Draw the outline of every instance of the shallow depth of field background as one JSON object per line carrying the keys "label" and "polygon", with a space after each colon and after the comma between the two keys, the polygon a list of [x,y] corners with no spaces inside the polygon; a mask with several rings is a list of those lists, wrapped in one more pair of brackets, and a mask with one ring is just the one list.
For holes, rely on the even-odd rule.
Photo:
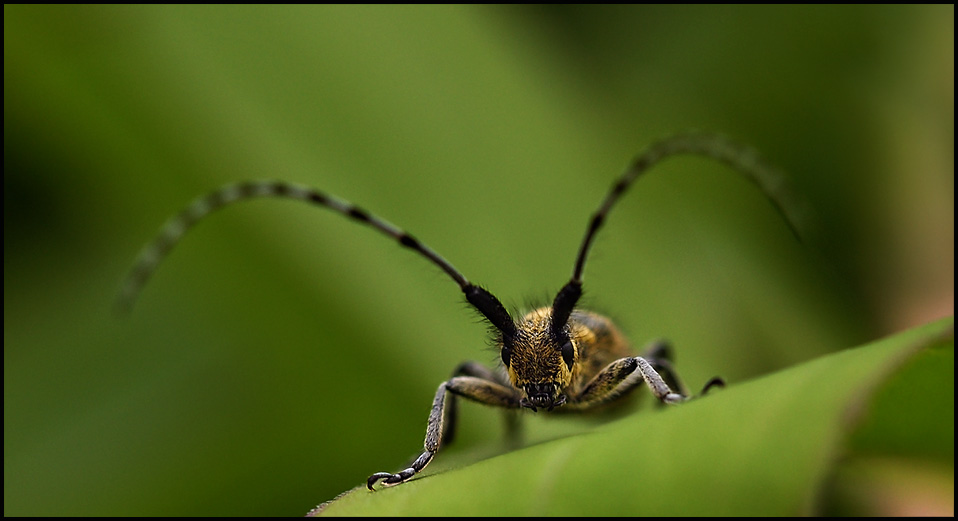
{"label": "shallow depth of field background", "polygon": [[[227,182],[271,177],[309,184],[357,203],[411,232],[514,309],[547,302],[566,281],[589,216],[628,161],[654,138],[689,129],[718,131],[750,143],[787,173],[808,207],[805,245],[797,243],[769,204],[747,183],[723,167],[698,159],[672,159],[631,188],[600,233],[586,269],[584,304],[616,318],[636,345],[663,336],[675,342],[679,370],[693,388],[717,373],[735,383],[954,313],[954,6],[912,7],[58,7],[4,6],[4,515],[299,515],[379,471],[398,469],[419,447],[433,390],[462,359],[495,362],[481,324],[445,274],[381,236],[327,211],[285,201],[255,201],[220,212],[198,226],[168,258],[126,318],[111,315],[112,300],[139,247],[192,198]],[[460,447],[499,443],[497,412],[467,404],[461,409]],[[555,428],[537,417],[529,429]]]}

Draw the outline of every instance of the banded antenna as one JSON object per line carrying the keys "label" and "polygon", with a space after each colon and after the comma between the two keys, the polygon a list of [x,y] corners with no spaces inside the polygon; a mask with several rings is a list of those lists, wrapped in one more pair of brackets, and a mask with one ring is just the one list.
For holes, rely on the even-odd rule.
{"label": "banded antenna", "polygon": [[689,133],[672,136],[653,143],[635,159],[613,185],[599,208],[592,216],[577,256],[571,279],[557,294],[553,303],[552,320],[552,333],[560,338],[567,338],[566,325],[574,307],[582,293],[582,273],[593,239],[607,217],[613,206],[634,181],[661,161],[670,157],[682,155],[696,155],[717,160],[737,171],[758,187],[783,218],[796,238],[802,241],[797,227],[796,202],[789,199],[792,192],[786,188],[785,177],[776,169],[762,160],[756,150],[721,135],[698,133]]}
{"label": "banded antenna", "polygon": [[417,252],[441,269],[455,281],[466,296],[467,301],[483,315],[507,338],[514,337],[515,327],[513,320],[499,300],[485,289],[472,284],[453,266],[441,256],[408,233],[349,202],[337,199],[322,192],[300,185],[279,181],[253,181],[223,187],[194,201],[180,213],[170,219],[161,229],[157,237],[140,252],[134,265],[124,281],[117,303],[118,311],[128,312],[144,286],[163,260],[191,227],[206,216],[223,207],[236,202],[261,197],[277,197],[298,200],[330,209],[354,220],[370,226],[395,240],[400,244]]}

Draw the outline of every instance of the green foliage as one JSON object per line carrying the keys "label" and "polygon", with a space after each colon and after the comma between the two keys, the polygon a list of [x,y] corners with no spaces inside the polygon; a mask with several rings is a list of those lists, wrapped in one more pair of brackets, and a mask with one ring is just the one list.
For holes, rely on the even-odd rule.
{"label": "green foliage", "polygon": [[[953,5],[868,6],[72,5],[7,4],[4,11],[4,512],[7,516],[292,516],[365,480],[369,473],[396,469],[421,444],[428,406],[437,386],[461,361],[495,362],[485,332],[446,276],[389,240],[336,214],[286,201],[258,201],[225,209],[197,226],[168,257],[126,319],[110,314],[117,291],[138,250],[168,218],[197,196],[223,184],[262,177],[306,184],[347,199],[408,230],[512,308],[549,300],[568,278],[589,216],[631,157],[658,137],[692,129],[720,132],[752,145],[789,177],[823,228],[799,244],[754,187],[721,165],[699,159],[672,159],[629,190],[598,236],[586,270],[582,306],[613,318],[637,349],[656,337],[672,341],[680,373],[690,388],[720,374],[731,388],[685,408],[641,412],[606,427],[587,420],[527,421],[530,443],[640,422],[643,445],[655,450],[645,427],[721,405],[758,378],[953,313],[954,232]],[[464,403],[459,441],[428,468],[431,473],[500,452],[498,412]],[[440,476],[423,479],[373,498],[401,497]],[[863,433],[862,447],[892,444]],[[874,461],[854,459],[849,472]],[[914,445],[903,431],[895,444]]]}
{"label": "green foliage", "polygon": [[947,319],[863,346],[834,354],[734,386],[694,402],[630,416],[585,433],[531,446],[455,469],[426,475],[403,485],[371,493],[359,488],[324,506],[322,513],[331,515],[480,516],[784,516],[823,514],[822,494],[837,502],[826,488],[832,473],[848,452],[904,458],[925,458],[953,469],[954,353],[953,320]]}

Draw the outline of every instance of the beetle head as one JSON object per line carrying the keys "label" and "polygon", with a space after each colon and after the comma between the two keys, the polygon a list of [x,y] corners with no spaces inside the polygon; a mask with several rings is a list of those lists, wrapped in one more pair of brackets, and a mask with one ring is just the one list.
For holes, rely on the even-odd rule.
{"label": "beetle head", "polygon": [[501,356],[513,386],[523,394],[519,404],[534,411],[540,408],[552,409],[565,403],[566,397],[562,392],[570,384],[577,354],[576,341],[570,336],[568,326],[564,325],[559,329],[553,327],[553,314],[551,308],[539,308],[525,315],[516,325],[514,335],[502,337]]}

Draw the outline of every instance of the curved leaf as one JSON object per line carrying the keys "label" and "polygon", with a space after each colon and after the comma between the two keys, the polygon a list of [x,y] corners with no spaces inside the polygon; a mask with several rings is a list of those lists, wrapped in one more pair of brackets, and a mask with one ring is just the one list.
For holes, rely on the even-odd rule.
{"label": "curved leaf", "polygon": [[[922,349],[947,339],[940,356],[953,356],[953,319],[947,319],[725,389],[703,399],[678,406],[634,414],[585,433],[535,445],[444,472],[424,475],[401,486],[370,493],[361,487],[319,507],[313,514],[350,515],[710,515],[793,515],[814,513],[822,487],[854,428],[867,423],[871,427],[856,430],[858,438],[902,438],[893,434],[875,436],[874,432],[887,432],[899,414],[883,400],[879,407],[865,407],[881,382]],[[901,379],[951,382],[951,389],[940,389],[941,395],[953,396],[953,364],[933,363],[916,370],[898,371],[894,409],[931,407],[911,417],[940,418],[948,400],[912,401],[901,395]],[[924,447],[926,453],[953,455],[953,401],[952,397],[950,435],[942,424],[930,438],[934,447]]]}

